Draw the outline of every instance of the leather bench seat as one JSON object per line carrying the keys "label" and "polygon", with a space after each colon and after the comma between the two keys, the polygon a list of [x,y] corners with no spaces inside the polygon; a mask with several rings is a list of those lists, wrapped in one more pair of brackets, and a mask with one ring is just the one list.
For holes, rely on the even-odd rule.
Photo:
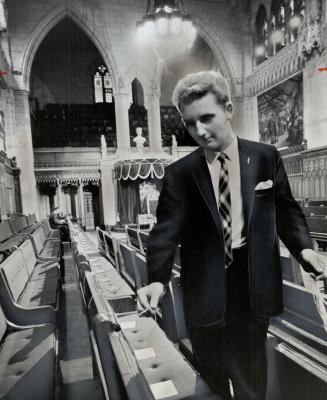
{"label": "leather bench seat", "polygon": [[92,257],[97,257],[99,254],[98,250],[89,246],[83,245],[79,243],[73,243],[72,246],[73,250],[75,254],[83,254]]}
{"label": "leather bench seat", "polygon": [[31,275],[30,276],[30,280],[42,280],[50,278],[59,278],[59,272],[58,263],[54,262],[43,262],[45,263],[36,264]]}
{"label": "leather bench seat", "polygon": [[34,307],[45,306],[49,305],[57,309],[58,295],[58,278],[49,277],[43,280],[30,280],[19,298],[18,304],[24,307]]}
{"label": "leather bench seat", "polygon": [[34,226],[29,226],[25,228],[24,229],[22,232],[23,233],[31,234],[37,230],[39,226],[40,225],[32,225]]}
{"label": "leather bench seat", "polygon": [[310,231],[311,232],[323,233],[327,233],[327,218],[326,216],[322,217],[316,216],[318,217],[312,216],[306,218],[307,224]]}
{"label": "leather bench seat", "polygon": [[150,231],[148,230],[142,230],[140,231],[139,232],[139,236],[145,255],[147,251],[148,240]]}
{"label": "leather bench seat", "polygon": [[61,238],[61,233],[59,229],[52,229],[50,226],[49,220],[47,219],[43,221],[42,226],[44,230],[46,238],[46,239],[51,240],[55,239],[56,240],[60,240]]}
{"label": "leather bench seat", "polygon": [[302,210],[304,212],[305,216],[327,216],[327,207],[325,206],[310,206],[306,207],[303,207]]}
{"label": "leather bench seat", "polygon": [[61,243],[58,239],[58,241],[50,240],[52,241],[46,241],[43,248],[39,254],[42,257],[57,257],[60,255],[61,247]]}
{"label": "leather bench seat", "polygon": [[135,277],[138,282],[137,281],[137,286],[140,287],[144,286],[148,284],[148,274],[147,269],[146,260],[145,256],[141,254],[136,252],[134,257],[135,263]]}
{"label": "leather bench seat", "polygon": [[36,228],[34,225],[29,226],[27,221],[26,216],[22,215],[17,216],[16,214],[15,216],[11,216],[9,220],[11,228],[14,234],[21,234],[19,233],[25,234],[29,234],[33,233]]}
{"label": "leather bench seat", "polygon": [[74,224],[70,221],[68,221],[68,225],[70,234],[72,247],[75,254],[79,254],[77,253],[83,254],[92,255],[96,256],[99,255],[99,250],[97,245],[92,241],[90,239],[82,229],[78,225]]}
{"label": "leather bench seat", "polygon": [[36,249],[38,256],[45,257],[59,257],[61,248],[60,247],[61,243],[60,239],[47,239],[47,238],[43,225],[37,229],[32,235],[33,240],[35,244]]}
{"label": "leather bench seat", "polygon": [[104,232],[104,238],[106,249],[106,255],[110,262],[114,265],[117,270],[118,268],[116,257],[117,249],[116,239],[114,239],[111,235],[106,232]]}
{"label": "leather bench seat", "polygon": [[[170,393],[169,397],[176,399],[206,399],[215,400],[221,399],[219,395],[214,394],[205,382],[184,358],[155,322],[152,318],[139,317],[135,314],[118,317],[120,325],[135,321],[136,326],[131,328],[124,329],[119,332],[111,332],[110,336],[112,348],[117,360],[118,369],[120,370],[127,392],[129,398],[133,399],[133,392],[143,385],[145,394],[147,388],[154,394],[157,387],[161,385],[167,385],[171,387],[175,390],[175,394]],[[136,355],[145,350],[149,356],[142,356],[135,362]],[[126,367],[127,360],[123,360],[122,349],[126,358],[129,359],[129,368]]]}
{"label": "leather bench seat", "polygon": [[134,261],[135,253],[135,249],[130,246],[127,244],[120,242],[119,241],[118,250],[118,256],[120,265],[119,269],[121,274],[128,283],[135,288],[137,283],[136,281],[135,270],[135,259]]}
{"label": "leather bench seat", "polygon": [[119,242],[118,247],[118,255],[120,262],[120,272],[122,275],[133,288],[138,288],[148,284],[148,276],[145,256],[135,251],[136,250],[127,244]]}
{"label": "leather bench seat", "polygon": [[137,229],[133,228],[127,227],[127,230],[126,230],[130,245],[133,247],[137,250],[142,252],[143,254],[143,249],[142,249],[140,241],[139,236]]}
{"label": "leather bench seat", "polygon": [[88,297],[91,298],[96,293],[101,293],[116,314],[123,313],[132,312],[136,310],[136,298],[135,294],[132,290],[111,265],[111,270],[104,273],[93,273],[87,272],[85,275],[89,293]]}
{"label": "leather bench seat", "polygon": [[98,227],[96,227],[96,231],[98,242],[98,248],[100,253],[104,255],[106,254],[106,246],[104,238],[104,231],[102,230]]}
{"label": "leather bench seat", "polygon": [[77,266],[80,280],[83,281],[86,272],[104,273],[106,272],[108,268],[108,264],[102,262],[102,258],[101,256],[92,254],[93,255],[88,255],[81,253],[76,253],[74,256],[75,262]]}
{"label": "leather bench seat", "polygon": [[0,223],[0,252],[7,252],[8,254],[13,251],[13,249],[19,246],[23,243],[26,238],[26,236],[22,235],[15,235],[12,231],[8,220],[7,220]]}
{"label": "leather bench seat", "polygon": [[70,231],[72,247],[75,254],[81,254],[98,256],[99,252],[97,247],[95,243],[93,243],[85,233],[85,232],[69,223],[69,227]]}
{"label": "leather bench seat", "polygon": [[[96,364],[100,371],[102,382],[109,394],[110,398],[117,400],[149,400],[170,398],[176,400],[182,399],[195,400],[222,400],[219,396],[213,393],[209,387],[167,337],[153,319],[138,316],[136,312],[118,316],[105,300],[103,295],[95,291],[92,300],[94,306],[88,309],[93,312],[91,319],[94,335],[92,342],[94,348]],[[172,386],[178,393],[164,393],[158,397],[154,397],[155,386],[162,385]],[[140,357],[140,352],[143,352],[143,357]]]}
{"label": "leather bench seat", "polygon": [[4,315],[0,307],[0,338],[1,342],[0,357],[0,399],[49,400],[53,399],[55,390],[56,341],[55,328],[53,324],[46,325],[28,328],[21,328],[13,332],[8,331]]}
{"label": "leather bench seat", "polygon": [[11,320],[15,320],[16,311],[13,311],[11,315],[9,311],[12,304],[27,308],[45,306],[50,306],[55,309],[57,309],[59,293],[59,268],[58,263],[50,262],[38,263],[34,253],[32,245],[29,239],[23,246],[22,250],[17,250],[13,253],[1,264],[0,277],[2,286],[0,295],[3,300],[3,306],[5,311]]}
{"label": "leather bench seat", "polygon": [[36,257],[32,242],[31,240],[27,240],[20,248],[19,250],[22,254],[24,261],[26,267],[31,280],[41,279],[43,280],[52,277],[59,277],[59,266],[57,258],[50,259],[47,261],[39,262],[37,257]]}
{"label": "leather bench seat", "polygon": [[26,240],[26,236],[21,235],[17,235],[17,236],[12,237],[7,240],[6,240],[0,244],[0,251],[3,251],[12,249],[19,246]]}
{"label": "leather bench seat", "polygon": [[85,259],[89,263],[90,267],[90,271],[99,274],[103,274],[114,269],[112,265],[106,258],[99,255],[97,256],[93,256],[95,255],[90,256],[84,255]]}
{"label": "leather bench seat", "polygon": [[83,240],[78,239],[80,238],[74,238],[72,242],[72,246],[75,252],[80,253],[91,255],[99,255],[99,252],[97,248],[94,244],[89,241]]}
{"label": "leather bench seat", "polygon": [[28,214],[30,215],[26,215],[26,217],[27,223],[29,227],[37,228],[43,224],[41,222],[37,221],[36,215],[34,214]]}

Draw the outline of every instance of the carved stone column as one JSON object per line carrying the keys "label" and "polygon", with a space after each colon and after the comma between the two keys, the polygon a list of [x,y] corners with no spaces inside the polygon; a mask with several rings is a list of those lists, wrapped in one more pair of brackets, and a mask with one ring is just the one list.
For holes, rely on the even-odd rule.
{"label": "carved stone column", "polygon": [[58,206],[64,211],[65,211],[66,205],[62,188],[62,185],[60,181],[58,179],[57,183],[58,187],[57,191],[58,193]]}
{"label": "carved stone column", "polygon": [[6,138],[7,150],[9,156],[12,157],[16,156],[18,169],[19,167],[21,171],[20,179],[22,203],[22,210],[24,214],[34,213],[38,216],[39,212],[38,207],[36,186],[34,170],[34,160],[31,129],[29,103],[28,98],[29,92],[25,90],[13,90],[15,111],[14,118],[15,130]]}
{"label": "carved stone column", "polygon": [[37,185],[37,197],[38,201],[39,215],[40,220],[42,220],[46,217],[43,205],[43,200],[39,190],[39,188]]}
{"label": "carved stone column", "polygon": [[103,209],[103,216],[104,224],[115,225],[117,221],[117,204],[116,206],[117,195],[115,187],[114,165],[116,160],[101,160],[101,179],[102,185],[101,190]]}
{"label": "carved stone column", "polygon": [[41,189],[39,185],[38,188],[37,193],[38,197],[39,211],[40,212],[39,216],[40,220],[41,220],[48,216],[50,213],[51,212],[50,207],[49,196],[42,191],[42,193],[41,194]]}
{"label": "carved stone column", "polygon": [[160,94],[158,91],[154,90],[152,94],[146,96],[145,103],[145,108],[147,109],[148,117],[149,142],[150,151],[155,152],[160,152],[162,149],[161,126],[160,105]]}
{"label": "carved stone column", "polygon": [[118,150],[130,150],[130,138],[129,119],[128,112],[130,105],[130,95],[127,93],[115,93],[115,108],[116,120],[117,142],[117,146]]}
{"label": "carved stone column", "polygon": [[84,203],[83,184],[81,180],[80,179],[78,189],[78,193],[79,213],[79,217],[81,221],[81,226],[85,225],[85,216]]}

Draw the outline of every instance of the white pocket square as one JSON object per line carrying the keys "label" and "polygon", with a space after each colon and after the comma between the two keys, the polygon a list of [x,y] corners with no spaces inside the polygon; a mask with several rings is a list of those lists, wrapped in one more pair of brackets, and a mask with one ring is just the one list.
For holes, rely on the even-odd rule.
{"label": "white pocket square", "polygon": [[273,182],[271,180],[267,180],[267,181],[260,182],[256,185],[255,189],[256,191],[259,190],[265,190],[269,189],[273,186]]}

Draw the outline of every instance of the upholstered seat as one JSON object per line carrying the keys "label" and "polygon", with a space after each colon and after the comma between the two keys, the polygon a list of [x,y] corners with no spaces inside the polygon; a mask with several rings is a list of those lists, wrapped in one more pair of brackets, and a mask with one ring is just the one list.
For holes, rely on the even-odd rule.
{"label": "upholstered seat", "polygon": [[11,237],[7,240],[6,240],[0,244],[0,251],[7,250],[7,249],[9,250],[13,248],[17,247],[23,243],[26,238],[26,237],[22,235],[18,235],[16,236]]}
{"label": "upholstered seat", "polygon": [[36,265],[35,266],[31,276],[30,275],[30,280],[37,280],[41,279],[42,280],[52,278],[58,278],[59,276],[59,270],[58,263],[54,262],[43,262],[45,263],[40,263]]}
{"label": "upholstered seat", "polygon": [[214,395],[208,386],[204,381],[185,360],[182,355],[167,338],[165,334],[151,318],[140,318],[135,315],[127,315],[119,318],[120,323],[135,321],[137,325],[133,328],[123,330],[123,334],[129,344],[129,348],[133,350],[134,356],[138,354],[140,350],[149,348],[153,350],[153,357],[145,358],[139,358],[138,365],[146,382],[153,392],[155,385],[162,383],[171,381],[177,393],[174,397],[176,399],[219,399],[219,395]]}
{"label": "upholstered seat", "polygon": [[120,267],[120,272],[123,277],[134,287],[136,286],[135,265],[135,259],[134,261],[135,253],[135,249],[128,245],[120,242],[118,248],[118,250],[119,260],[121,264]]}
{"label": "upholstered seat", "polygon": [[47,239],[47,235],[44,230],[44,225],[40,227],[32,234],[33,241],[34,239],[35,246],[38,256],[45,257],[59,257],[60,253],[60,238],[56,240],[52,239]]}
{"label": "upholstered seat", "polygon": [[47,219],[43,222],[42,227],[43,227],[46,238],[47,239],[54,240],[52,239],[59,240],[60,240],[61,236],[61,233],[59,229],[53,229],[50,227],[49,220]]}
{"label": "upholstered seat", "polygon": [[0,341],[2,339],[0,354],[0,399],[48,400],[51,400],[55,391],[55,367],[56,347],[55,328],[53,324],[49,324],[32,328],[18,330],[14,332],[8,332],[5,319],[1,309],[0,310]]}
{"label": "upholstered seat", "polygon": [[[135,400],[153,399],[159,386],[162,394],[166,392],[166,398],[170,397],[176,400],[182,399],[221,400],[220,396],[213,393],[206,383],[184,358],[152,318],[141,318],[134,314],[117,317],[122,330],[120,331],[111,324],[112,317],[105,318],[103,312],[94,319],[94,326],[101,361],[109,391],[115,389],[117,400],[128,398]],[[119,393],[121,386],[125,387],[126,395]],[[109,386],[114,382],[113,387]]]}
{"label": "upholstered seat", "polygon": [[102,294],[116,313],[122,313],[134,311],[136,310],[136,303],[135,294],[127,284],[113,267],[111,267],[112,269],[104,273],[95,274],[93,273],[86,273],[86,277],[91,295],[95,295],[91,292],[95,290]]}
{"label": "upholstered seat", "polygon": [[57,307],[58,297],[58,277],[51,278],[42,280],[41,279],[37,280],[29,281],[19,299],[19,305],[26,307],[51,306],[55,308]]}
{"label": "upholstered seat", "polygon": [[9,254],[17,247],[21,245],[23,243],[26,238],[26,236],[22,235],[14,235],[14,234],[11,229],[9,223],[8,219],[7,221],[0,222],[0,252],[5,252]]}
{"label": "upholstered seat", "polygon": [[44,243],[44,246],[39,255],[42,257],[58,257],[60,253],[60,247],[61,243],[58,239],[58,241],[53,240],[49,240]]}
{"label": "upholstered seat", "polygon": [[44,306],[51,306],[55,309],[57,309],[59,293],[59,266],[57,262],[52,262],[48,261],[39,263],[37,260],[30,239],[23,244],[21,248],[12,253],[5,261],[1,263],[0,277],[1,281],[1,288],[0,296],[3,301],[4,310],[14,322],[17,316],[14,308],[18,305],[25,308]]}

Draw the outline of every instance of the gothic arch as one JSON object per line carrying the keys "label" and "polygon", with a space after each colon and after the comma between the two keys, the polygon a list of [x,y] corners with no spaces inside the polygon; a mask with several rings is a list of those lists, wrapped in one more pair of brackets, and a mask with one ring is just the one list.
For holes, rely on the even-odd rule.
{"label": "gothic arch", "polygon": [[62,2],[43,17],[32,32],[31,37],[26,47],[23,58],[21,70],[24,81],[25,90],[29,90],[30,78],[31,70],[34,58],[39,46],[47,34],[61,21],[65,18],[70,18],[89,38],[95,45],[107,66],[113,81],[113,90],[115,91],[118,86],[119,75],[117,66],[114,58],[112,54],[110,43],[105,43],[102,35],[96,30],[94,26],[87,21],[75,8]]}
{"label": "gothic arch", "polygon": [[272,0],[257,0],[251,3],[251,13],[250,30],[252,35],[256,34],[255,33],[255,30],[256,20],[260,7],[264,7],[266,11],[266,15],[268,20],[270,19],[271,15],[270,11],[271,9],[271,4]]}
{"label": "gothic arch", "polygon": [[152,83],[150,77],[146,74],[142,68],[138,67],[138,65],[134,64],[127,69],[127,70],[124,75],[124,82],[126,87],[130,88],[131,85],[134,79],[137,79],[140,83],[143,89],[144,93],[144,95],[147,95],[150,91],[151,93]]}

